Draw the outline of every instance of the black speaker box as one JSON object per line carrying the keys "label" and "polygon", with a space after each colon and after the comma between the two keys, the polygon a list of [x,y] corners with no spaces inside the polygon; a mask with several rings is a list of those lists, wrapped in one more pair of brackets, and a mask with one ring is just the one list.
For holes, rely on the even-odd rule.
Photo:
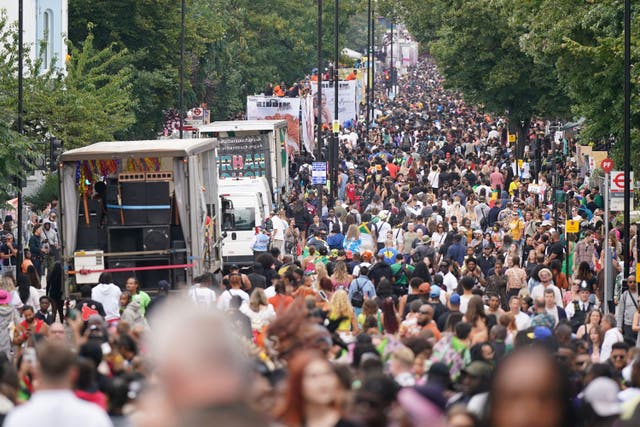
{"label": "black speaker box", "polygon": [[147,219],[147,211],[145,208],[147,205],[147,187],[148,183],[144,182],[120,182],[120,188],[123,206],[126,207],[124,210],[125,225],[144,225],[148,224]]}
{"label": "black speaker box", "polygon": [[136,252],[144,250],[143,247],[143,227],[109,227],[108,236],[108,246],[109,252]]}
{"label": "black speaker box", "polygon": [[76,243],[76,250],[100,250],[107,251],[108,249],[106,234],[106,229],[98,227],[94,224],[87,226],[85,222],[79,222],[78,225]]}
{"label": "black speaker box", "polygon": [[144,229],[143,234],[143,247],[145,251],[168,250],[170,241],[169,230],[170,230],[168,226],[163,227],[159,226],[157,227],[148,227]]}
{"label": "black speaker box", "polygon": [[158,181],[156,182],[146,182],[146,206],[148,206],[146,213],[147,217],[145,222],[150,225],[163,225],[170,224],[170,205],[169,182],[165,181]]}
{"label": "black speaker box", "polygon": [[[173,240],[171,243],[171,249],[180,250],[180,252],[176,252],[172,253],[170,259],[172,265],[178,265],[187,264],[187,255],[185,250],[186,246],[185,242],[180,240]],[[175,286],[180,283],[186,283],[187,275],[186,269],[182,268],[183,269],[172,269],[172,279],[171,283]]]}

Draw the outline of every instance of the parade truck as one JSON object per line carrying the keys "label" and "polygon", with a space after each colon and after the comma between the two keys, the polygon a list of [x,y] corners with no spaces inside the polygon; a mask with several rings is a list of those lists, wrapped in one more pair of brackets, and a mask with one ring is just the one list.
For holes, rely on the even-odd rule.
{"label": "parade truck", "polygon": [[190,285],[193,279],[205,272],[216,272],[222,269],[220,210],[224,201],[218,195],[218,171],[216,163],[217,140],[212,139],[124,141],[101,142],[64,152],[61,156],[60,178],[61,192],[61,222],[63,241],[64,266],[70,280],[65,280],[66,284],[96,284],[101,272],[111,272],[116,284],[123,286],[128,277],[135,276],[146,290],[156,288],[161,280],[165,280],[174,287],[185,283]]}
{"label": "parade truck", "polygon": [[288,129],[286,120],[240,120],[238,121],[216,121],[199,127],[197,134],[199,138],[215,138],[218,142],[218,158],[219,178],[223,180],[236,178],[257,177],[266,176],[270,186],[272,203],[271,208],[282,203],[284,195],[289,189],[289,166],[286,143]]}

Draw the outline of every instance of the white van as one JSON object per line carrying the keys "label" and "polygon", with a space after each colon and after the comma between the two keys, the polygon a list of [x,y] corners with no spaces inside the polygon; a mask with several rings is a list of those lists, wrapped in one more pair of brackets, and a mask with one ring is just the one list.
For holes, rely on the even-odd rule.
{"label": "white van", "polygon": [[242,265],[252,265],[254,258],[251,243],[260,226],[269,215],[272,209],[273,201],[271,190],[267,178],[263,177],[245,177],[241,178],[219,179],[219,194],[222,200],[222,230],[223,234],[222,249],[222,256],[224,265],[229,266],[233,264]]}

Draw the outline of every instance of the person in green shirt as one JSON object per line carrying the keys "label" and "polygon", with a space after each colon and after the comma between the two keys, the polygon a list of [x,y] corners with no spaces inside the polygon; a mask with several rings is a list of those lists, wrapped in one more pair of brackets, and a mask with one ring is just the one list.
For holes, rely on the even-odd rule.
{"label": "person in green shirt", "polygon": [[126,286],[126,290],[130,292],[131,296],[131,301],[138,301],[140,308],[140,313],[144,316],[147,308],[151,300],[150,296],[144,291],[140,290],[140,284],[138,280],[134,277],[127,278]]}
{"label": "person in green shirt", "polygon": [[399,295],[403,295],[407,293],[408,283],[412,275],[415,268],[411,264],[406,264],[403,254],[398,254],[395,258],[395,263],[391,264],[391,269],[394,286],[394,292]]}

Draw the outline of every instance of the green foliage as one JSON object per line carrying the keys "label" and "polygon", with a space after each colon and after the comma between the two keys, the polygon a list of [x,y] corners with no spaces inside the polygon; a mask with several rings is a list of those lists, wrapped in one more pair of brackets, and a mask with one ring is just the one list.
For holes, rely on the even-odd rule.
{"label": "green foliage", "polygon": [[54,199],[59,199],[59,181],[57,173],[53,173],[46,176],[46,178],[38,188],[35,193],[30,196],[25,198],[26,201],[37,208],[44,207]]}

